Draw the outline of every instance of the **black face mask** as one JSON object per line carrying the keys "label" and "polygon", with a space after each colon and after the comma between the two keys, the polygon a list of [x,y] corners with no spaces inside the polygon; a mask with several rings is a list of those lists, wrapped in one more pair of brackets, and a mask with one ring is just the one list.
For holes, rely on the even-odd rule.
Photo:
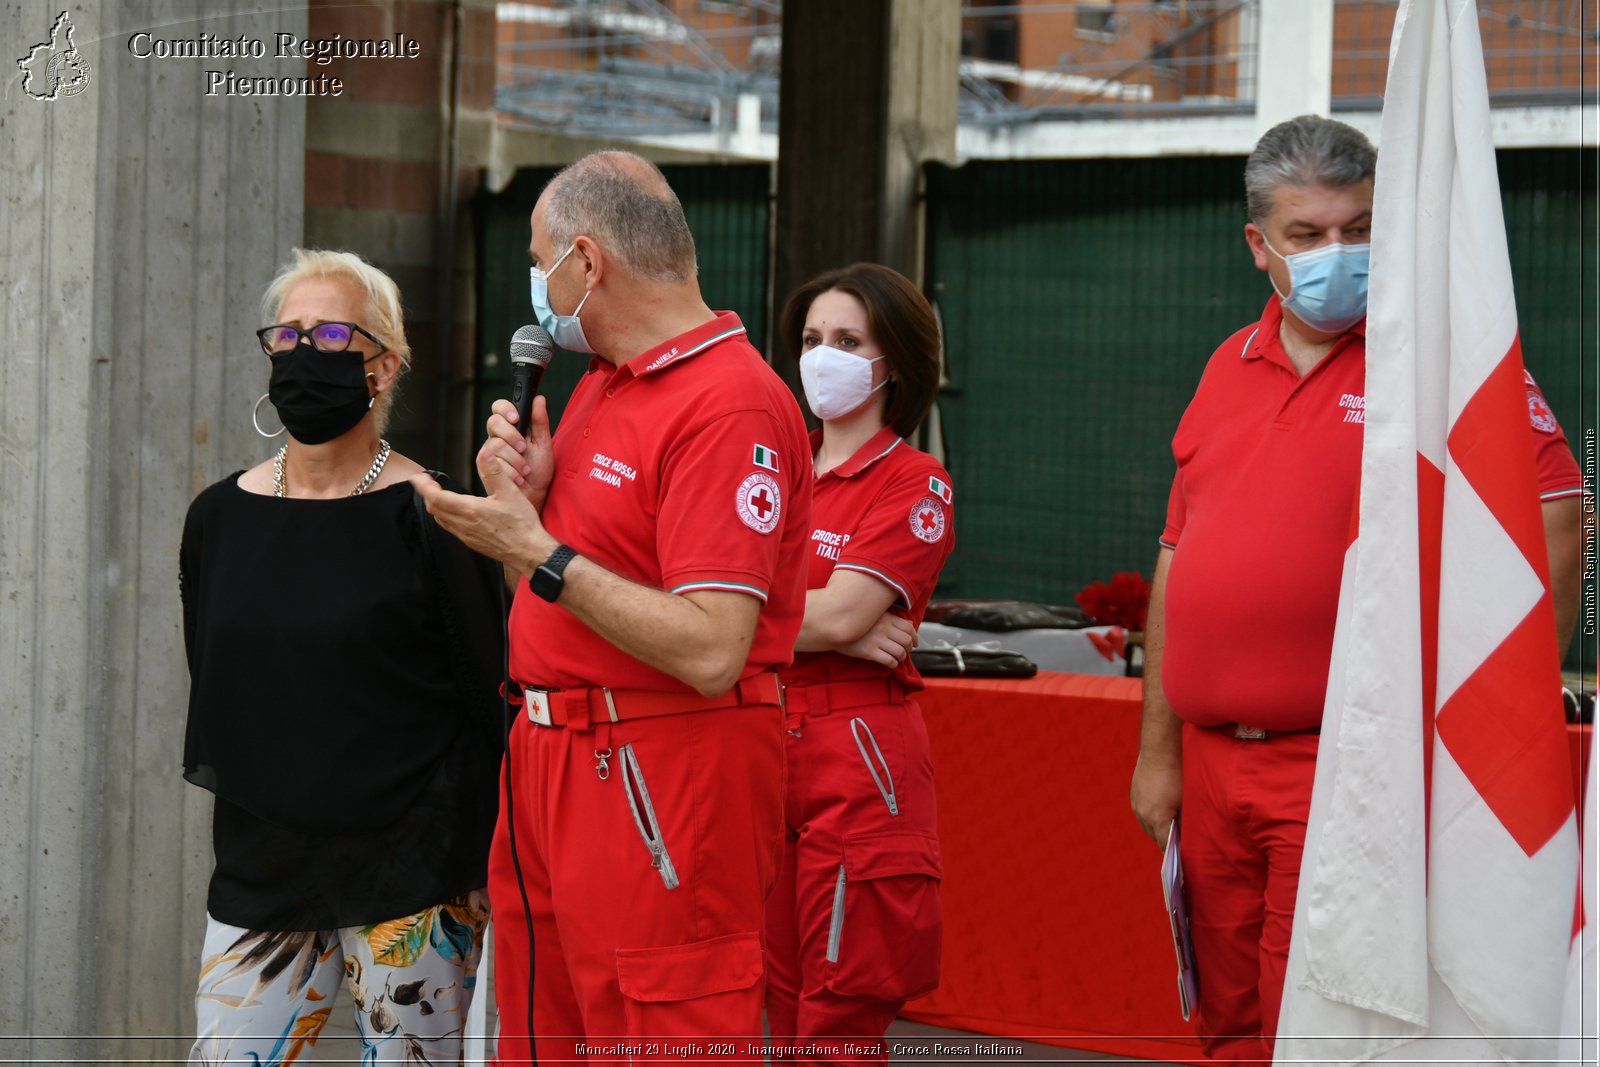
{"label": "black face mask", "polygon": [[303,339],[292,351],[271,355],[272,368],[269,384],[269,397],[285,427],[295,440],[305,444],[319,444],[340,436],[358,424],[372,406],[375,398],[368,391],[364,360],[359,352],[321,353]]}

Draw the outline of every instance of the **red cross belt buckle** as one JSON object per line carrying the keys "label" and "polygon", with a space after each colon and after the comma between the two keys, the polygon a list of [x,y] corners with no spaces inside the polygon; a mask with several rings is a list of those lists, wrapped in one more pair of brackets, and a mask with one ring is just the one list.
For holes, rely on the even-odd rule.
{"label": "red cross belt buckle", "polygon": [[525,689],[523,693],[526,711],[529,720],[535,724],[546,727],[553,726],[550,706],[550,697],[548,692],[535,689]]}
{"label": "red cross belt buckle", "polygon": [[1268,736],[1267,730],[1259,727],[1236,723],[1233,732],[1234,738],[1245,740],[1266,740]]}

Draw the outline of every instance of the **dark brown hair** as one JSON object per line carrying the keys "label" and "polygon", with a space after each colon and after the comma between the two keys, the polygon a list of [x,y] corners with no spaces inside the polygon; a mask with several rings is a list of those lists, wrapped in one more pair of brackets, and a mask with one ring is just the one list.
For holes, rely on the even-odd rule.
{"label": "dark brown hair", "polygon": [[886,359],[892,379],[886,387],[885,420],[899,436],[909,438],[927,415],[938,389],[940,377],[940,341],[937,323],[929,302],[909,280],[895,270],[879,264],[863,262],[825,272],[801,286],[788,298],[780,318],[778,331],[792,358],[800,359],[806,317],[814,300],[823,293],[835,290],[849,294],[861,302],[867,313],[868,329]]}

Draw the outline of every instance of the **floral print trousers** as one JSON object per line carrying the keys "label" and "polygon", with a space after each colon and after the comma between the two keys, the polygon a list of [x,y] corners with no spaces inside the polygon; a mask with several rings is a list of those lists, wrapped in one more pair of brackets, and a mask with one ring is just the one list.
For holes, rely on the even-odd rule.
{"label": "floral print trousers", "polygon": [[196,999],[197,1035],[188,1063],[210,1067],[238,1064],[268,1067],[293,1064],[315,1044],[330,1016],[339,981],[344,981],[354,1003],[359,1045],[337,1061],[363,1064],[460,1065],[463,1028],[476,981],[488,911],[486,892],[479,890],[409,916],[380,923],[328,931],[250,931],[208,918]]}

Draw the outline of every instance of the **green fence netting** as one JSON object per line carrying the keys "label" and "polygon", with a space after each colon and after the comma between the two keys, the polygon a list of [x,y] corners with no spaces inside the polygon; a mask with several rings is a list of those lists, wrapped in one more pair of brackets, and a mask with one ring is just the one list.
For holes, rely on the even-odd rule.
{"label": "green fence netting", "polygon": [[928,293],[938,304],[945,331],[949,384],[939,403],[956,494],[957,551],[944,572],[942,595],[1011,597],[1067,603],[1081,586],[1119,570],[1149,571],[1173,473],[1168,442],[1211,350],[1264,304],[1267,291],[1244,252],[1238,158],[983,162],[929,170]]}

